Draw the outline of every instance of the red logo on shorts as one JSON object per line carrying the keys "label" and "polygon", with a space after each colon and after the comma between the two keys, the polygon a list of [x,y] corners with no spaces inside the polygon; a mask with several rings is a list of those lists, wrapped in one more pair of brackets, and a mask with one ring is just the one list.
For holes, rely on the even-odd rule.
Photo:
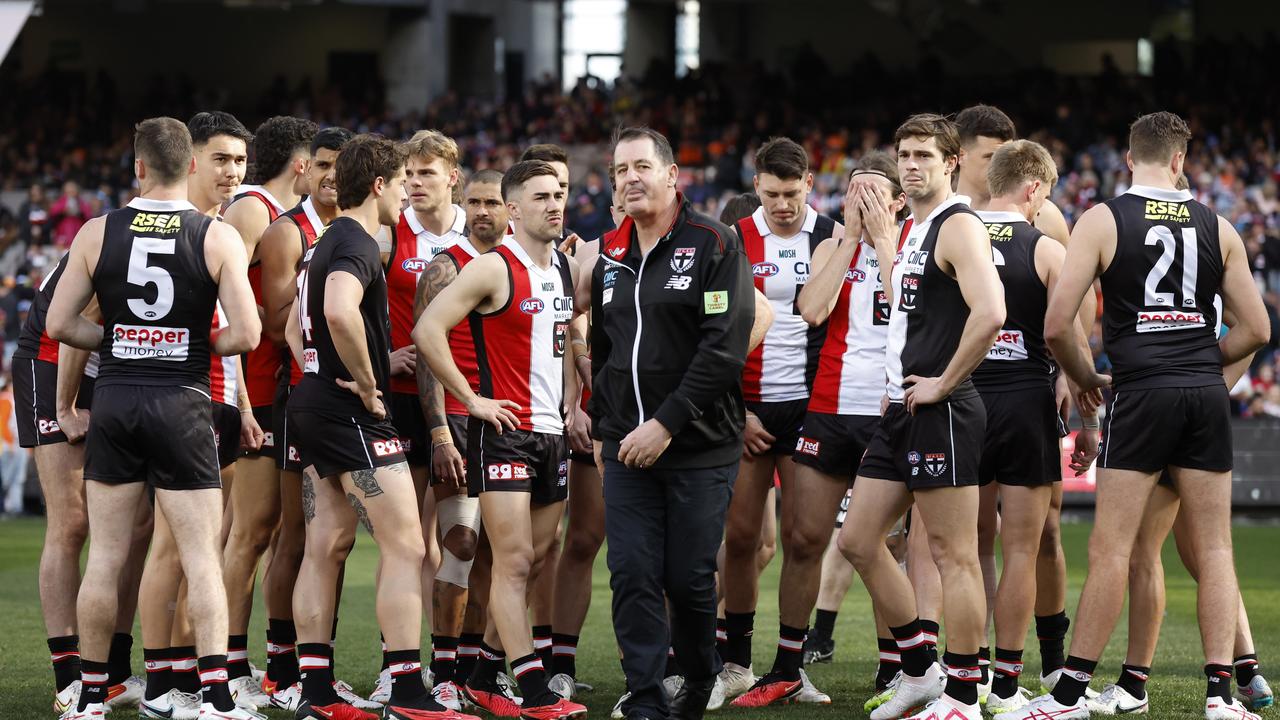
{"label": "red logo on shorts", "polygon": [[49,435],[61,432],[60,426],[56,420],[50,419],[44,419],[42,418],[38,420],[38,430],[41,435]]}
{"label": "red logo on shorts", "polygon": [[820,441],[814,440],[807,438],[801,437],[797,445],[796,451],[800,453],[815,456],[819,456],[820,446]]}
{"label": "red logo on shorts", "polygon": [[389,440],[375,440],[370,443],[372,449],[375,456],[380,457],[387,457],[404,452],[402,445],[398,438],[394,438]]}
{"label": "red logo on shorts", "polygon": [[487,466],[487,475],[489,480],[498,481],[528,480],[528,467],[523,463],[494,463]]}
{"label": "red logo on shorts", "polygon": [[301,462],[300,454],[296,446],[290,445],[287,449],[287,454],[289,462]]}

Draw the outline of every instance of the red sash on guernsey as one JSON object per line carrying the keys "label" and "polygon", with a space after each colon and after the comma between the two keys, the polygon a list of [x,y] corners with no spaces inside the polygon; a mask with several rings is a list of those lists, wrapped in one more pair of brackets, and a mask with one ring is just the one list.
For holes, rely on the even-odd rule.
{"label": "red sash on guernsey", "polygon": [[[458,368],[463,374],[473,392],[479,392],[480,383],[475,346],[468,319],[464,319],[448,331],[448,341],[452,356]],[[458,243],[443,251],[455,264],[459,272],[467,264],[477,256],[467,250],[474,250],[474,245]],[[445,392],[445,401],[444,408],[446,415],[468,416],[468,412],[464,405],[449,392]]]}
{"label": "red sash on guernsey", "polygon": [[[236,407],[238,404],[235,365],[236,358],[220,356],[210,351],[210,394],[212,401]],[[220,303],[215,306],[215,311],[212,321],[212,330],[217,330],[228,325]]]}
{"label": "red sash on guernsey", "polygon": [[[414,211],[409,209],[401,213],[395,232],[395,238],[386,274],[388,287],[388,306],[391,334],[391,350],[395,350],[412,344],[411,332],[414,326],[413,308],[419,277],[429,264],[434,255],[445,250],[452,243],[445,239],[437,245],[420,238],[408,218]],[[416,378],[412,375],[391,377],[391,388],[393,393],[418,394]],[[458,216],[455,222],[465,217],[461,209],[454,209]]]}
{"label": "red sash on guernsey", "polygon": [[[245,384],[252,407],[269,406],[273,404],[277,381],[277,372],[281,365],[281,352],[264,334],[255,348],[244,355],[243,366]],[[248,277],[256,303],[260,307],[264,305],[262,289],[262,269],[260,261],[253,261],[248,269]],[[254,197],[266,207],[269,215],[269,223],[275,221],[280,214],[275,205],[267,196],[257,190],[249,190],[233,199],[232,204],[246,197]]]}
{"label": "red sash on guernsey", "polygon": [[[846,278],[842,281],[836,303],[828,317],[828,329],[824,344],[820,352],[818,368],[807,409],[810,412],[838,414],[840,384],[844,363],[849,327],[849,304],[852,285],[846,272]],[[849,270],[856,270],[863,248],[860,242],[849,265]]]}
{"label": "red sash on guernsey", "polygon": [[[764,342],[760,342],[749,354],[742,375],[742,388],[744,400],[751,402],[759,402],[761,397],[761,384],[763,376],[763,362]],[[748,261],[752,266],[763,261],[765,253],[765,241],[750,216],[736,226],[741,236]],[[764,277],[752,273],[754,286],[762,294],[765,290]]]}

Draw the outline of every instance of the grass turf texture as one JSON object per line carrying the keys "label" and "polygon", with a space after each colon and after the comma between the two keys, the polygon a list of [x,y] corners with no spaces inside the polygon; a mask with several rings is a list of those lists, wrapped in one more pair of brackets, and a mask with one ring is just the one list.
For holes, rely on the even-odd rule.
{"label": "grass turf texture", "polygon": [[[52,681],[37,590],[37,569],[44,525],[40,518],[0,522],[0,617],[5,621],[0,637],[0,719],[51,718]],[[1199,635],[1195,622],[1195,584],[1182,568],[1170,540],[1164,551],[1168,592],[1167,614],[1149,689],[1152,699],[1152,718],[1202,718],[1204,683]],[[833,697],[833,706],[804,705],[748,711],[727,707],[709,717],[863,718],[862,704],[869,695],[876,657],[869,599],[856,581],[841,611],[836,628],[837,651],[834,663],[810,666],[809,673],[816,686]],[[337,646],[337,673],[363,695],[371,691],[379,665],[378,631],[374,614],[373,574],[377,548],[362,532],[347,567]],[[1237,565],[1264,671],[1280,666],[1275,643],[1280,627],[1280,568],[1272,555],[1280,538],[1280,528],[1239,526],[1235,530]],[[594,597],[578,656],[579,678],[596,689],[581,696],[595,718],[605,718],[624,687],[609,619],[608,577],[602,550],[594,579]],[[775,649],[779,556],[762,576],[754,646],[755,671],[762,674],[771,665]],[[1073,615],[1086,568],[1088,524],[1066,524],[1064,538],[1069,567],[1068,612]],[[1095,689],[1115,680],[1123,659],[1126,635],[1123,615],[1095,679]],[[259,594],[250,631],[250,659],[264,668],[265,617]],[[1039,655],[1033,631],[1027,642],[1025,685],[1038,693]],[[140,630],[135,629],[134,671],[142,674]],[[115,711],[116,719],[135,717],[133,711]],[[267,715],[283,718],[286,714],[271,710]]]}

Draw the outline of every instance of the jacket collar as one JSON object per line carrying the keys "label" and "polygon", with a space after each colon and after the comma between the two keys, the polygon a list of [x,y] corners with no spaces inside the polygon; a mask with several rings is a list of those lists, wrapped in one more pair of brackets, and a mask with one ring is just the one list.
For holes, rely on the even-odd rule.
{"label": "jacket collar", "polygon": [[[635,239],[636,229],[633,219],[625,215],[618,228],[605,235],[602,245],[602,253],[610,260],[624,264],[633,254],[633,247],[639,245]],[[678,207],[676,215],[665,233],[660,237],[655,249],[667,241],[681,229],[687,221],[691,208],[689,201],[681,192],[677,192],[675,201]],[[638,254],[638,249],[634,254]]]}

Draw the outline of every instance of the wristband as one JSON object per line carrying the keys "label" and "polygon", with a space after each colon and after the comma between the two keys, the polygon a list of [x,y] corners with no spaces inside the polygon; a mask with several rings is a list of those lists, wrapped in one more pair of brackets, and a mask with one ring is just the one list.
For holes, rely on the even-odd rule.
{"label": "wristband", "polygon": [[1096,415],[1091,418],[1082,418],[1083,429],[1088,430],[1100,430],[1100,420]]}
{"label": "wristband", "polygon": [[433,447],[440,444],[452,444],[452,438],[450,430],[447,426],[438,426],[430,430],[431,443]]}

